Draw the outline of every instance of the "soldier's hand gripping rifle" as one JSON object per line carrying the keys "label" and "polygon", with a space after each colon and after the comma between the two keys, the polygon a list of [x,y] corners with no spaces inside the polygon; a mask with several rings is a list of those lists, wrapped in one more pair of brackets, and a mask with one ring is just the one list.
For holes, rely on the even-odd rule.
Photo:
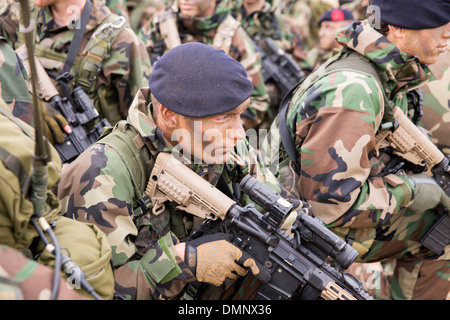
{"label": "soldier's hand gripping rifle", "polygon": [[[220,218],[233,235],[233,243],[242,250],[250,254],[262,267],[257,277],[262,283],[255,299],[325,299],[329,300],[346,299],[372,300],[371,296],[362,289],[362,284],[351,275],[342,271],[350,266],[357,257],[357,252],[324,226],[320,219],[311,217],[302,211],[298,212],[296,220],[292,227],[293,237],[279,228],[293,211],[293,206],[269,187],[250,176],[246,176],[240,184],[241,188],[258,205],[268,211],[262,215],[252,204],[242,207],[192,171],[168,153],[160,153],[157,158],[147,186],[146,193],[152,200],[154,214],[159,214],[165,201],[172,201],[178,203],[178,208],[207,220],[192,234],[194,238],[213,231],[208,228]],[[328,263],[329,259],[333,259],[336,269]]]}
{"label": "soldier's hand gripping rifle", "polygon": [[[60,96],[58,91],[37,57],[34,54],[34,62],[37,74],[36,91],[39,98],[47,102],[64,116],[72,128],[72,134],[63,133],[64,139],[64,143],[55,143],[54,146],[58,152],[63,162],[70,162],[74,159],[94,142],[101,134],[106,126],[111,126],[106,118],[93,125],[91,129],[85,129],[87,124],[99,118],[99,114],[88,96],[81,87],[75,87],[72,93],[71,99]],[[25,45],[16,50],[26,70],[30,75],[30,60]],[[72,105],[72,101],[77,105]]]}
{"label": "soldier's hand gripping rifle", "polygon": [[[398,107],[394,107],[394,121],[391,129],[383,131],[377,136],[376,149],[387,147],[392,147],[394,150],[394,154],[408,161],[413,164],[423,168],[423,171],[430,170],[437,184],[442,188],[446,195],[450,197],[450,169],[449,158],[444,155],[418,128]],[[442,215],[424,236],[421,240],[421,243],[439,255],[450,242],[450,216],[448,210],[444,209]]]}

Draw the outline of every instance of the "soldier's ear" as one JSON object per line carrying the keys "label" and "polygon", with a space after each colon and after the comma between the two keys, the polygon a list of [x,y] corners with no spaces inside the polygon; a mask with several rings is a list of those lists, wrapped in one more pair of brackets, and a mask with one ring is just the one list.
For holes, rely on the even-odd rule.
{"label": "soldier's ear", "polygon": [[170,128],[175,127],[177,123],[177,114],[174,112],[165,107],[166,106],[161,105],[160,112],[161,120],[164,124],[166,126]]}

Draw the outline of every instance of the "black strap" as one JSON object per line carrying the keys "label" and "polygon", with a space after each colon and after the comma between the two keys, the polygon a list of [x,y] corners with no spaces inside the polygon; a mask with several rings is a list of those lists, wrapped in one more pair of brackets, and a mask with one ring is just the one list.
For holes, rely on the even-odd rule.
{"label": "black strap", "polygon": [[297,173],[300,173],[300,165],[298,161],[297,161],[295,145],[287,127],[286,120],[287,111],[293,95],[293,93],[301,84],[305,78],[303,78],[299,83],[288,91],[284,97],[280,105],[279,112],[279,116],[278,118],[280,131],[281,141],[284,148],[289,157],[293,162],[295,166]]}
{"label": "black strap", "polygon": [[85,6],[82,11],[80,19],[80,27],[75,29],[74,36],[70,45],[66,59],[60,75],[56,78],[59,82],[63,90],[65,95],[72,105],[75,106],[74,102],[71,97],[71,93],[69,88],[68,83],[73,77],[73,76],[70,72],[76,57],[83,38],[84,32],[88,22],[92,8],[91,0],[87,0]]}

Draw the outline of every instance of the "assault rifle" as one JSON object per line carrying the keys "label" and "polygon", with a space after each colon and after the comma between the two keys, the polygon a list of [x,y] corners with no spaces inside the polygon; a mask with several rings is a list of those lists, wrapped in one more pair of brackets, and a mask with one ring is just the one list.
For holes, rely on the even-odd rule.
{"label": "assault rifle", "polygon": [[[450,171],[449,158],[444,155],[419,129],[401,110],[399,107],[394,107],[394,120],[390,128],[383,131],[376,136],[376,150],[387,147],[393,148],[393,153],[410,163],[418,167],[420,172],[430,170],[436,182],[450,198]],[[443,209],[441,216],[430,229],[421,239],[422,244],[434,252],[438,254],[442,253],[444,249],[450,242],[450,216],[447,209]],[[389,172],[395,173],[404,167],[406,162],[401,162]]]}
{"label": "assault rifle", "polygon": [[261,56],[263,77],[265,82],[272,80],[281,91],[283,96],[301,80],[305,76],[304,73],[294,59],[277,45],[271,38],[267,37],[262,45],[255,41],[254,42],[257,50]]}
{"label": "assault rifle", "polygon": [[[256,277],[262,282],[255,299],[276,300],[292,299],[361,300],[372,300],[371,296],[362,289],[362,284],[353,276],[342,271],[350,266],[358,255],[357,251],[324,226],[320,218],[313,218],[303,211],[299,211],[292,228],[293,237],[281,229],[282,224],[293,211],[293,205],[287,201],[269,187],[248,175],[241,180],[240,188],[258,205],[268,211],[264,214],[260,213],[253,204],[242,207],[184,165],[168,153],[160,153],[157,158],[146,189],[146,193],[152,201],[154,214],[158,215],[163,209],[165,201],[175,201],[180,209],[205,219],[190,237],[195,238],[225,228],[233,234],[233,243],[242,250],[248,253],[263,266]],[[217,226],[212,226],[218,218],[222,219]],[[335,268],[328,264],[332,258]]]}
{"label": "assault rifle", "polygon": [[[50,104],[54,109],[59,111],[66,119],[72,128],[72,134],[63,133],[64,137],[64,142],[60,144],[55,143],[54,146],[61,158],[62,162],[71,162],[81,153],[93,143],[94,143],[103,131],[105,126],[111,126],[106,118],[93,125],[91,129],[86,129],[87,124],[99,118],[99,114],[92,102],[81,87],[76,87],[72,92],[72,97],[69,99],[61,96],[43,67],[40,63],[36,55],[34,59],[37,73],[36,90],[39,97]],[[30,69],[27,49],[23,46],[16,50],[16,51],[29,75]]]}

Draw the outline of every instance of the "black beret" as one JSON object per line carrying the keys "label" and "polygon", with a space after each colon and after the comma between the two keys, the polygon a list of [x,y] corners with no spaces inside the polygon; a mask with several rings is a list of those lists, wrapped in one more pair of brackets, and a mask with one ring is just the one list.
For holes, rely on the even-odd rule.
{"label": "black beret", "polygon": [[246,70],[239,62],[228,55],[222,50],[200,43],[193,43],[180,44],[167,52],[154,64],[153,70],[149,78],[149,88],[157,100],[168,109],[182,115],[197,118],[221,114],[236,108],[252,95],[254,88],[252,83],[247,77]]}
{"label": "black beret", "polygon": [[353,21],[354,17],[351,11],[346,9],[340,8],[336,8],[328,10],[319,18],[318,23],[319,28],[321,24],[324,21],[341,21],[348,20]]}
{"label": "black beret", "polygon": [[[407,29],[414,29],[412,30],[423,29],[436,28],[446,24],[450,21],[450,0],[445,0],[372,0],[372,7],[369,6],[368,10],[368,14],[379,14],[379,19],[388,24]],[[376,23],[371,16],[370,21]]]}

